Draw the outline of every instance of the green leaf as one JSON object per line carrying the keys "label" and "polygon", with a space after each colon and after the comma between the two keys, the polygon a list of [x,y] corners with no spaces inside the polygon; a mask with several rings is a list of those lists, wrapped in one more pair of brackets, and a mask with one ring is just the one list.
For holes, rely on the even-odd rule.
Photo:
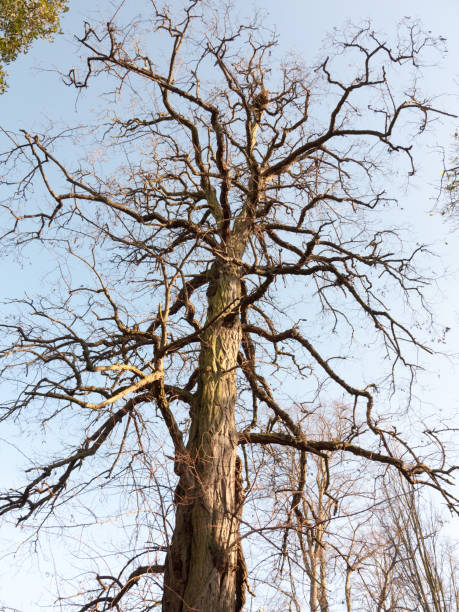
{"label": "green leaf", "polygon": [[39,38],[51,40],[55,34],[60,33],[60,15],[68,10],[68,0],[0,0],[0,94],[7,88],[5,66],[15,60],[19,54],[27,52],[34,41]]}

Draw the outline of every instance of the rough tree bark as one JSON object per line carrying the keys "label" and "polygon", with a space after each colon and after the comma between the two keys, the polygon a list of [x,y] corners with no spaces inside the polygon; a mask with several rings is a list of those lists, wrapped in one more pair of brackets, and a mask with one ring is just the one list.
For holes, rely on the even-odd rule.
{"label": "rough tree bark", "polygon": [[[248,198],[231,226],[228,217],[217,200],[213,189],[208,189],[207,198],[222,237],[222,255],[215,258],[208,275],[207,312],[204,327],[200,335],[201,346],[197,376],[197,391],[191,407],[191,427],[185,457],[176,459],[176,470],[181,476],[175,493],[176,521],[171,545],[166,558],[163,603],[163,612],[180,612],[212,610],[216,612],[239,612],[245,603],[245,562],[239,539],[239,526],[243,503],[240,480],[240,462],[237,456],[239,437],[235,424],[235,409],[237,396],[236,375],[242,339],[241,309],[243,271],[238,263],[244,255],[248,238],[254,227],[254,215],[263,181],[257,176],[257,170],[252,168]],[[250,126],[250,148],[255,147],[257,130],[263,113],[259,113]],[[228,169],[224,161],[226,152],[222,151],[220,164],[223,176],[228,176]]]}
{"label": "rough tree bark", "polygon": [[235,425],[236,381],[236,369],[242,334],[238,310],[241,294],[241,282],[234,266],[217,261],[213,266],[207,294],[208,302],[206,329],[202,336],[202,346],[199,360],[198,389],[192,409],[192,419],[186,458],[178,462],[181,477],[175,494],[176,508],[176,523],[170,549],[167,556],[164,584],[163,611],[168,612],[184,612],[190,610],[214,610],[218,612],[235,612],[238,559],[238,520],[239,514],[237,490],[236,454],[238,441]]}

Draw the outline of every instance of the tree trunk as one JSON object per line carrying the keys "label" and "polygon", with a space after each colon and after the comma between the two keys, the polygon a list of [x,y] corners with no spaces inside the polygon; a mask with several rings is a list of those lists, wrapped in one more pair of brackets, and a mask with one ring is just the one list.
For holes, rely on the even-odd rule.
{"label": "tree trunk", "polygon": [[345,587],[346,612],[352,612],[352,608],[351,587],[351,576],[353,569],[349,565],[346,570]]}
{"label": "tree trunk", "polygon": [[325,556],[325,545],[324,541],[323,524],[320,528],[320,546],[319,550],[320,574],[320,584],[319,589],[320,593],[319,596],[320,612],[329,612],[328,600],[327,591],[327,566]]}
{"label": "tree trunk", "polygon": [[236,375],[237,357],[241,341],[241,326],[238,309],[241,292],[240,281],[235,268],[224,263],[214,262],[207,294],[208,304],[206,325],[201,337],[198,387],[191,417],[191,426],[186,458],[178,458],[180,478],[176,491],[176,522],[171,544],[167,555],[164,581],[163,612],[235,612],[242,607],[243,595],[237,587],[244,573],[241,569],[242,560],[238,539],[241,500],[236,451],[237,439],[235,427]]}

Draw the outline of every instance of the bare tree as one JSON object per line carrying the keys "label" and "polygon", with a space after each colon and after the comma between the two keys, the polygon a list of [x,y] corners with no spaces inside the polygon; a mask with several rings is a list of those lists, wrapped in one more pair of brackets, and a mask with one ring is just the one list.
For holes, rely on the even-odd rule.
{"label": "bare tree", "polygon": [[459,135],[457,130],[454,135],[454,146],[453,148],[454,154],[445,168],[442,174],[442,184],[443,192],[446,198],[446,203],[442,211],[442,214],[453,214],[457,211],[459,183],[459,159],[457,154],[458,148],[458,139]]}
{"label": "bare tree", "polygon": [[[387,544],[381,540],[378,520],[387,508],[387,501],[373,485],[382,474],[369,463],[362,471],[357,462],[349,459],[346,453],[330,453],[324,452],[320,455],[297,454],[289,449],[275,453],[276,470],[274,494],[285,496],[285,503],[291,506],[284,512],[287,516],[280,554],[272,560],[276,571],[276,586],[289,579],[290,585],[282,590],[288,593],[279,608],[284,609],[293,604],[297,611],[305,610],[305,604],[310,612],[326,612],[339,604],[348,611],[369,609],[361,605],[367,594],[365,588],[362,596],[362,579],[359,572],[369,566],[373,568]],[[313,411],[308,417],[308,434],[311,439],[341,439],[347,430],[351,413],[349,407],[338,404]],[[299,585],[303,585],[303,593],[298,593]]]}
{"label": "bare tree", "polygon": [[377,524],[374,540],[381,542],[376,554],[372,556],[366,569],[361,575],[363,590],[359,591],[362,601],[366,602],[367,607],[379,612],[402,610],[419,610],[425,612],[457,612],[459,603],[457,586],[458,564],[453,548],[447,544],[440,534],[443,522],[437,513],[432,511],[431,504],[420,498],[420,493],[405,481],[391,475],[384,487],[388,503],[384,508],[377,513]]}
{"label": "bare tree", "polygon": [[[390,472],[383,475],[370,468],[363,484],[357,469],[346,458],[346,454],[321,457],[310,456],[314,467],[306,469],[306,456],[285,452],[276,456],[278,485],[276,494],[294,492],[283,539],[281,562],[277,564],[280,584],[283,576],[288,576],[291,582],[290,595],[285,597],[280,609],[285,609],[292,601],[297,611],[304,609],[306,603],[298,597],[298,585],[306,583],[309,591],[308,608],[311,612],[326,612],[340,602],[345,612],[361,611],[388,612],[418,610],[425,612],[457,612],[459,603],[457,586],[458,562],[454,544],[441,535],[445,521],[428,501],[399,474]],[[329,433],[334,439],[345,426],[346,407],[339,407],[334,419],[330,408],[314,426],[310,418],[310,434],[324,439]],[[283,473],[290,476],[291,486],[282,488]],[[372,476],[380,486],[372,490]],[[283,569],[287,563],[289,567],[288,573]]]}
{"label": "bare tree", "polygon": [[[447,463],[439,436],[430,432],[418,453],[388,420],[385,396],[374,392],[383,375],[365,381],[335,358],[359,354],[352,341],[367,338],[381,354],[381,367],[394,376],[402,364],[413,378],[416,352],[430,349],[411,332],[402,300],[421,310],[424,279],[414,268],[423,246],[405,254],[403,241],[378,212],[394,203],[381,186],[393,157],[413,173],[412,138],[427,127],[431,116],[446,115],[416,90],[415,72],[436,41],[408,22],[392,47],[366,24],[337,39],[324,62],[307,69],[297,59],[275,60],[277,39],[256,22],[239,25],[230,9],[190,0],[176,16],[152,1],[150,18],[123,26],[112,21],[102,27],[86,24],[80,43],[87,56],[84,70],[69,72],[68,83],[83,90],[100,78],[114,97],[99,134],[99,152],[76,163],[66,147],[73,135],[76,153],[84,142],[84,131],[64,132],[60,138],[37,134],[9,135],[13,146],[4,156],[4,183],[14,188],[3,204],[9,226],[2,240],[19,248],[41,244],[60,252],[63,281],[58,293],[22,301],[18,320],[4,322],[3,376],[15,380],[20,390],[4,407],[4,418],[27,418],[31,413],[72,423],[72,439],[65,437],[61,456],[34,467],[25,486],[3,492],[1,514],[17,513],[19,523],[52,521],[77,496],[89,500],[95,486],[118,492],[123,515],[137,507],[130,543],[112,562],[103,558],[92,589],[87,588],[82,610],[141,610],[234,612],[243,609],[249,584],[260,585],[259,558],[269,544],[281,556],[283,533],[299,509],[295,490],[288,503],[272,494],[273,447],[298,454],[300,488],[307,457],[318,457],[321,470],[330,456],[341,452],[397,471],[410,483],[424,483],[442,494],[451,509],[457,502],[448,486],[454,468]],[[310,436],[309,407],[323,396],[343,397],[353,408],[339,439]],[[98,504],[86,502],[85,511],[101,523]],[[65,266],[70,260],[78,268],[73,282]],[[352,73],[342,68],[346,56],[354,67]]]}

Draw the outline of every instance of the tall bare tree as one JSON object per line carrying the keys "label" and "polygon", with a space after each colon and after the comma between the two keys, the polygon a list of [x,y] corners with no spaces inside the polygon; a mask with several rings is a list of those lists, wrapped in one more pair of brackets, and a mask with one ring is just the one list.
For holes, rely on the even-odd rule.
{"label": "tall bare tree", "polygon": [[[447,114],[417,92],[415,72],[436,41],[408,22],[392,46],[365,25],[336,40],[328,58],[309,69],[295,58],[276,60],[276,38],[255,21],[243,26],[227,7],[188,0],[177,15],[152,1],[141,22],[86,25],[79,42],[87,55],[84,69],[70,71],[67,83],[83,90],[99,78],[113,94],[113,105],[105,111],[97,151],[75,163],[85,131],[65,132],[61,139],[27,132],[8,136],[14,145],[4,157],[4,183],[14,187],[3,204],[9,226],[2,240],[15,246],[49,245],[60,253],[63,280],[59,293],[22,301],[19,319],[4,322],[3,375],[21,388],[4,407],[4,419],[39,414],[45,423],[52,417],[72,423],[72,440],[66,434],[60,456],[35,467],[25,485],[2,493],[1,514],[17,513],[20,523],[51,521],[77,496],[91,495],[92,487],[122,487],[124,510],[138,504],[131,542],[117,568],[100,570],[80,610],[148,610],[160,605],[165,612],[235,612],[243,609],[250,580],[259,585],[256,568],[267,543],[282,557],[282,538],[296,505],[297,490],[286,505],[269,487],[277,467],[270,448],[290,449],[304,470],[308,454],[324,459],[341,452],[399,471],[409,482],[424,483],[440,492],[452,509],[457,502],[448,487],[453,468],[446,462],[438,434],[427,433],[425,450],[417,452],[388,420],[384,394],[374,395],[381,376],[365,379],[332,358],[341,347],[343,357],[354,355],[353,337],[379,347],[381,362],[393,375],[401,363],[414,375],[413,353],[428,349],[411,331],[400,304],[405,300],[420,310],[424,281],[414,267],[424,248],[404,254],[403,241],[378,212],[393,204],[382,185],[393,159],[413,173],[412,138],[426,128],[432,115]],[[353,408],[339,439],[311,436],[308,408],[324,394],[343,397]],[[101,510],[89,501],[86,506],[99,522]],[[69,160],[68,141],[75,137],[75,152]],[[64,267],[73,260],[75,281]]]}

